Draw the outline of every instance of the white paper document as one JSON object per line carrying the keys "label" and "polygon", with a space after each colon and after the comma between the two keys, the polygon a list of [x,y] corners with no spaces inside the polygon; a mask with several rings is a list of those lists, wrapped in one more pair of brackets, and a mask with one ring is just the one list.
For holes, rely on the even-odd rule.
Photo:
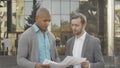
{"label": "white paper document", "polygon": [[45,64],[50,64],[51,68],[65,68],[69,66],[70,65],[75,65],[80,64],[80,63],[85,61],[87,59],[85,58],[78,58],[71,56],[67,56],[63,61],[59,63],[49,60],[45,59],[46,60],[42,63]]}

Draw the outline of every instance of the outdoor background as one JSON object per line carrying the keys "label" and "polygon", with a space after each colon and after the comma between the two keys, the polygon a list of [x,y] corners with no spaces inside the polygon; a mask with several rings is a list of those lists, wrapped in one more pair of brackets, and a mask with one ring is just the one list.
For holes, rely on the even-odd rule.
{"label": "outdoor background", "polygon": [[56,46],[61,59],[64,59],[66,45],[66,41],[71,37],[73,36],[70,25],[71,21],[70,22],[70,17],[75,13],[79,12],[85,14],[87,18],[88,22],[86,29],[87,32],[92,35],[99,38],[101,42],[102,52],[104,56],[105,63],[105,67],[108,68],[120,68],[120,0],[0,0],[0,68],[22,68],[18,66],[17,67],[16,61],[17,49],[18,45],[18,41],[21,34],[33,24],[34,24],[35,20],[34,21],[36,11],[38,7],[43,7],[47,8],[50,12],[51,16],[51,20],[52,19],[48,28],[54,34],[56,38],[56,42],[57,42]]}

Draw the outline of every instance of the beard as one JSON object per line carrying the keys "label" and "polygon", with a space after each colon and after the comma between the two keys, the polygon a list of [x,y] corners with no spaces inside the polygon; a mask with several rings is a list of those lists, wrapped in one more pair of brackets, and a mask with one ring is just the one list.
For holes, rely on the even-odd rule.
{"label": "beard", "polygon": [[73,30],[73,34],[76,36],[81,36],[84,32],[84,30],[82,28],[81,30],[77,31],[79,30]]}
{"label": "beard", "polygon": [[81,28],[77,29],[79,28],[73,29],[72,30],[74,35],[76,36],[80,36],[84,33],[85,29],[85,25],[82,25]]}
{"label": "beard", "polygon": [[75,35],[79,35],[82,34],[82,31],[76,32],[73,31],[74,36]]}

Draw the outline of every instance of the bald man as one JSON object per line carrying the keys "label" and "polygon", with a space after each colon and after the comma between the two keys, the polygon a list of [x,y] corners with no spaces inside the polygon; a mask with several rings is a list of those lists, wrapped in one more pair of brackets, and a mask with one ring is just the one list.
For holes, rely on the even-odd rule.
{"label": "bald man", "polygon": [[45,8],[39,8],[37,11],[36,16],[36,20],[35,24],[34,24],[22,34],[19,40],[18,45],[17,61],[17,64],[20,66],[27,68],[49,68],[51,67],[47,64],[42,64],[45,59],[51,60],[57,62],[59,61],[58,53],[57,53],[56,49],[55,45],[56,47],[56,40],[54,36],[51,32],[47,30],[47,28],[50,22],[51,18],[49,11]]}

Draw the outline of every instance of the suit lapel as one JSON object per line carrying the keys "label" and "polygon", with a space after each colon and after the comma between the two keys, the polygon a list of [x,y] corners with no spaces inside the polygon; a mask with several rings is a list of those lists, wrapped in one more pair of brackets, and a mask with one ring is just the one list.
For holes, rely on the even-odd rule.
{"label": "suit lapel", "polygon": [[85,54],[87,46],[89,35],[90,34],[86,33],[85,41],[84,42],[82,50],[82,55],[80,56],[85,57]]}
{"label": "suit lapel", "polygon": [[73,37],[73,38],[70,45],[70,55],[73,56],[73,50],[75,39],[75,37]]}

